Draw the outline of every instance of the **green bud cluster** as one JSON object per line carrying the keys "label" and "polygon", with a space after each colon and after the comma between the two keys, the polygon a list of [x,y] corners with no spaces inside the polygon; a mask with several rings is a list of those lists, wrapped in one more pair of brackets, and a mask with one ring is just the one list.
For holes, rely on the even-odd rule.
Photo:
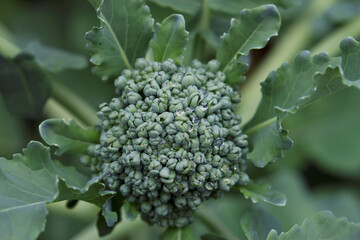
{"label": "green bud cluster", "polygon": [[134,70],[124,70],[121,76],[115,80],[115,86],[119,96],[106,103],[101,104],[98,116],[101,120],[99,124],[102,131],[99,144],[90,146],[88,150],[89,155],[85,160],[95,173],[103,174],[103,180],[109,189],[119,191],[127,201],[137,203],[143,219],[153,225],[183,227],[192,221],[194,212],[202,202],[208,199],[221,197],[224,191],[228,191],[236,184],[247,184],[249,179],[245,172],[246,165],[245,158],[248,151],[247,136],[242,133],[240,126],[240,118],[234,114],[234,109],[240,101],[240,95],[225,83],[225,74],[219,70],[219,64],[215,59],[205,65],[195,60],[190,67],[178,66],[170,59],[161,63],[138,58]]}

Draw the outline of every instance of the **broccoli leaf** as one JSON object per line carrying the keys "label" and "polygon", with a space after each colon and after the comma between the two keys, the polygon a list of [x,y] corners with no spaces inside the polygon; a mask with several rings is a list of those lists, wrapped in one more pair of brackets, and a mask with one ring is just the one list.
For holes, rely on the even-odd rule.
{"label": "broccoli leaf", "polygon": [[160,6],[164,7],[168,7],[178,12],[185,13],[183,14],[195,15],[199,12],[201,4],[201,1],[199,0],[170,0],[172,1],[166,0],[150,0],[148,1],[153,2]]}
{"label": "broccoli leaf", "polygon": [[270,185],[264,184],[256,184],[252,182],[250,182],[247,186],[241,187],[239,187],[239,190],[243,193],[245,198],[249,199],[249,198],[255,203],[262,201],[275,205],[280,206],[285,206],[286,204],[286,196],[282,193],[278,191],[271,189]]}
{"label": "broccoli leaf", "polygon": [[194,240],[195,238],[189,226],[187,226],[183,228],[177,228],[171,227],[167,228],[165,232],[160,236],[160,240]]}
{"label": "broccoli leaf", "polygon": [[208,3],[209,7],[214,11],[232,15],[234,15],[238,14],[239,10],[241,10],[247,8],[252,8],[257,7],[264,4],[274,4],[280,7],[287,8],[285,9],[295,6],[298,2],[298,0],[244,0],[240,1],[238,0],[209,0]]}
{"label": "broccoli leaf", "polygon": [[241,219],[240,223],[242,229],[249,240],[259,240],[266,239],[266,237],[270,230],[273,229],[281,230],[281,226],[279,221],[273,216],[269,214],[263,210],[257,209],[255,211],[255,209],[245,213]]}
{"label": "broccoli leaf", "polygon": [[297,225],[293,226],[287,233],[281,233],[278,237],[276,231],[272,230],[268,235],[267,240],[295,240],[318,239],[341,240],[346,239],[351,240],[360,239],[360,223],[356,223],[350,222],[345,218],[337,218],[329,211],[323,211],[316,214],[309,219],[305,219],[301,226]]}
{"label": "broccoli leaf", "polygon": [[39,118],[42,114],[42,110],[45,103],[51,93],[51,83],[47,75],[42,70],[36,62],[33,56],[21,53],[13,59],[7,59],[1,56],[0,57],[0,91],[3,97],[6,106],[9,111],[10,112],[17,115],[28,118]]}
{"label": "broccoli leaf", "polygon": [[235,60],[242,55],[247,55],[251,49],[258,49],[264,47],[268,41],[272,36],[276,36],[280,26],[280,15],[277,9],[274,5],[265,5],[248,10],[241,11],[239,19],[232,19],[229,31],[223,35],[219,49],[218,49],[216,58],[221,63],[221,67],[225,73],[234,60]]}
{"label": "broccoli leaf", "polygon": [[103,207],[103,209],[99,212],[98,217],[98,219],[96,225],[100,236],[104,236],[110,234],[113,230],[116,224],[120,222],[121,220],[121,208],[123,204],[123,200],[121,196],[118,194],[112,198],[107,200]]}
{"label": "broccoli leaf", "polygon": [[35,41],[28,44],[24,50],[24,51],[32,54],[35,58],[39,65],[43,68],[55,73],[65,70],[69,69],[73,69],[77,70],[84,69],[87,65],[87,61],[85,56],[69,52],[59,49],[51,47],[46,46],[36,41]]}
{"label": "broccoli leaf", "polygon": [[154,58],[155,61],[162,62],[171,57],[176,63],[181,64],[183,57],[184,49],[187,42],[189,33],[185,29],[185,21],[182,15],[177,14],[173,14],[165,19],[162,23],[157,25],[154,36],[150,44],[153,50]]}
{"label": "broccoli leaf", "polygon": [[62,166],[59,162],[51,160],[49,149],[38,142],[30,142],[25,150],[23,150],[23,155],[16,153],[11,161],[0,157],[0,230],[3,240],[18,239],[36,239],[39,234],[44,230],[45,219],[47,212],[45,205],[51,202],[73,199],[83,200],[101,206],[105,203],[105,201],[114,194],[109,191],[104,191],[105,186],[100,181],[99,177],[90,180],[85,176],[75,170],[75,168]]}
{"label": "broccoli leaf", "polygon": [[90,145],[99,143],[100,133],[97,129],[93,128],[84,129],[79,126],[74,120],[70,120],[68,125],[64,120],[56,119],[50,119],[42,122],[39,127],[41,137],[42,137],[47,144],[58,147],[57,151],[55,153],[60,156],[65,153],[74,153],[72,154],[81,153],[86,153],[87,149]]}
{"label": "broccoli leaf", "polygon": [[136,59],[140,57],[144,57],[148,48],[148,44],[152,36],[153,25],[154,21],[151,17],[149,8],[145,5],[143,0],[136,0],[132,1],[122,0],[89,0],[96,10],[101,23],[101,27],[95,27],[85,35],[88,42],[87,48],[93,55],[90,61],[97,66],[92,69],[96,75],[101,76],[103,80],[108,80],[116,77],[121,74],[123,69],[131,69]]}
{"label": "broccoli leaf", "polygon": [[272,72],[262,84],[262,91],[263,97],[255,115],[251,121],[245,126],[246,132],[249,136],[252,146],[252,150],[248,156],[251,161],[258,167],[263,167],[267,164],[283,156],[282,150],[290,148],[292,144],[291,140],[288,136],[288,131],[282,128],[281,124],[287,116],[310,104],[316,100],[334,92],[341,90],[346,86],[352,86],[360,88],[360,72],[358,67],[356,67],[356,63],[360,62],[360,44],[351,38],[345,38],[340,45],[342,53],[342,58],[330,58],[324,53],[311,57],[309,52],[305,51],[298,53],[291,65],[286,63],[274,72]]}

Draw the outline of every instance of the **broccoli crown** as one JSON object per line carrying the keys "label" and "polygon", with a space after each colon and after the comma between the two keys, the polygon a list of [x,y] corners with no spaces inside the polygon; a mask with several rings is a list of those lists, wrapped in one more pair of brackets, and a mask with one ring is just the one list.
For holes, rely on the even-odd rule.
{"label": "broccoli crown", "polygon": [[196,60],[192,62],[191,67],[178,66],[170,59],[161,63],[138,58],[134,70],[125,70],[115,81],[116,92],[120,95],[109,102],[101,104],[98,116],[101,120],[99,124],[102,131],[99,144],[90,146],[88,150],[89,156],[82,160],[88,164],[94,172],[104,174],[103,180],[109,189],[119,191],[127,201],[137,203],[143,219],[150,223],[155,223],[161,226],[170,226],[183,227],[192,221],[194,212],[205,199],[217,198],[236,184],[247,184],[249,179],[245,172],[245,157],[248,151],[247,136],[243,134],[240,128],[240,119],[233,110],[240,101],[240,95],[225,83],[225,74],[219,70],[219,64],[215,59],[205,65]]}

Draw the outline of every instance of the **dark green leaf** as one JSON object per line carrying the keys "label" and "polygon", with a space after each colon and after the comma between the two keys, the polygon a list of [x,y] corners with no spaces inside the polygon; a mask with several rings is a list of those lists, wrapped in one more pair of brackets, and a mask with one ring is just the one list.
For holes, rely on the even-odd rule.
{"label": "dark green leaf", "polygon": [[99,182],[100,178],[95,178],[89,181],[87,177],[76,171],[75,168],[62,166],[59,162],[51,160],[49,149],[38,142],[30,142],[25,150],[23,150],[24,155],[19,154],[15,154],[12,160],[8,160],[4,158],[0,158],[0,229],[2,240],[19,239],[36,239],[39,234],[44,230],[46,211],[45,205],[50,202],[74,199],[82,200],[102,206],[106,200],[114,194],[112,192],[104,191],[104,185]]}
{"label": "dark green leaf", "polygon": [[104,211],[105,210],[103,210],[98,213],[98,218],[96,224],[97,229],[98,231],[98,235],[101,237],[103,237],[109,234],[113,231],[114,227],[112,226],[108,226],[107,222],[104,216],[103,217]]}
{"label": "dark green leaf", "polygon": [[246,235],[249,240],[265,240],[270,230],[275,228],[275,229],[279,230],[281,229],[280,224],[280,222],[274,217],[262,210],[253,210],[255,211],[248,212],[243,216],[240,223],[242,228]]}
{"label": "dark green leaf", "polygon": [[33,56],[26,54],[20,54],[13,59],[6,59],[0,56],[0,90],[7,108],[11,113],[28,118],[41,118],[43,106],[51,93],[51,84],[48,77],[37,64]]}
{"label": "dark green leaf", "polygon": [[61,155],[65,153],[74,153],[72,154],[81,153],[86,153],[87,149],[90,145],[99,143],[100,133],[96,128],[91,128],[85,129],[80,127],[74,120],[70,120],[68,125],[64,120],[56,119],[50,119],[42,122],[39,127],[41,137],[42,137],[47,144],[58,147],[58,149],[56,152],[57,155]]}
{"label": "dark green leaf", "polygon": [[273,231],[268,236],[267,240],[298,240],[317,239],[340,240],[356,240],[360,238],[360,223],[354,223],[350,222],[345,218],[336,218],[331,212],[327,211],[323,211],[316,214],[312,217],[304,221],[301,226],[296,225],[289,231],[285,233],[281,233],[277,239]]}
{"label": "dark green leaf", "polygon": [[98,230],[99,236],[105,236],[111,233],[114,229],[115,225],[121,221],[121,208],[123,204],[123,200],[121,196],[121,195],[118,194],[113,197],[112,198],[107,200],[103,207],[102,211],[99,212],[97,221],[96,225]]}
{"label": "dark green leaf", "polygon": [[87,60],[84,56],[77,54],[72,53],[62,50],[50,47],[43,45],[38,42],[31,42],[24,51],[31,53],[35,58],[39,65],[43,68],[49,71],[56,73],[65,70],[69,69],[73,69],[77,70],[84,69],[87,65]]}
{"label": "dark green leaf", "polygon": [[125,202],[123,206],[124,208],[124,210],[126,217],[132,221],[135,220],[139,213],[137,210],[137,205],[133,203],[127,202]]}
{"label": "dark green leaf", "polygon": [[91,62],[96,65],[93,69],[94,73],[106,80],[117,77],[121,74],[123,69],[131,69],[137,58],[144,57],[148,48],[148,44],[152,36],[152,32],[154,20],[151,17],[149,8],[145,5],[143,0],[135,0],[131,1],[125,0],[109,0],[105,1],[93,0],[88,0],[92,5],[96,7],[97,15],[101,22],[101,27],[95,27],[85,35],[88,41],[87,49],[94,54],[91,58]]}
{"label": "dark green leaf", "polygon": [[187,14],[192,15],[194,15],[198,13],[200,9],[201,3],[201,1],[199,0],[148,0],[155,3],[163,7],[168,7],[178,12]]}
{"label": "dark green leaf", "polygon": [[160,236],[160,240],[195,240],[194,236],[189,226],[187,226],[183,228],[177,228],[171,227],[167,228],[165,232]]}
{"label": "dark green leaf", "polygon": [[221,45],[217,52],[217,59],[221,64],[221,68],[226,71],[232,61],[237,59],[238,55],[247,55],[251,49],[258,49],[264,47],[272,36],[276,36],[280,26],[280,16],[277,8],[273,5],[264,5],[253,9],[241,11],[239,19],[232,19],[229,31],[222,36]]}
{"label": "dark green leaf", "polygon": [[155,61],[162,62],[169,58],[173,59],[176,63],[180,64],[182,62],[184,50],[186,44],[188,40],[188,33],[185,29],[185,21],[182,15],[174,14],[165,19],[162,23],[157,25],[155,32],[154,37],[150,44],[152,48]]}
{"label": "dark green leaf", "polygon": [[245,198],[249,199],[249,198],[255,203],[262,201],[275,205],[280,206],[285,206],[286,204],[286,196],[282,193],[278,191],[274,190],[272,190],[270,186],[266,184],[256,184],[252,182],[247,185],[248,186],[241,187],[239,188],[242,193],[243,193]]}

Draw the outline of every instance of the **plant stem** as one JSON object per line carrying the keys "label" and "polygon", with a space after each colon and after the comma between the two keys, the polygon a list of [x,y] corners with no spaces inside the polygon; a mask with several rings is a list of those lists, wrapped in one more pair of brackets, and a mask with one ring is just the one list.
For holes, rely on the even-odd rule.
{"label": "plant stem", "polygon": [[194,53],[195,58],[201,61],[204,60],[204,56],[206,45],[206,43],[201,35],[202,35],[203,32],[207,31],[209,27],[210,15],[210,11],[208,5],[207,0],[203,0],[202,4],[201,13],[200,19],[197,26],[197,30],[198,30],[195,42],[195,55]]}
{"label": "plant stem", "polygon": [[50,214],[54,213],[55,214],[78,219],[84,221],[91,221],[96,219],[97,218],[97,214],[100,210],[98,207],[92,204],[83,201],[79,201],[75,208],[69,210],[66,206],[66,201],[60,201],[62,202],[58,202],[47,204],[47,209],[49,210]]}
{"label": "plant stem", "polygon": [[4,57],[13,58],[21,52],[21,51],[18,47],[14,45],[4,38],[0,36],[0,52]]}
{"label": "plant stem", "polygon": [[198,210],[196,213],[197,218],[204,224],[207,228],[215,233],[219,234],[228,240],[241,240],[231,232],[226,227],[222,222],[218,220],[216,216],[214,216],[207,211],[202,210]]}
{"label": "plant stem", "polygon": [[[147,226],[148,225],[139,218],[139,217],[133,221],[131,221],[123,217],[121,223],[117,224],[116,226],[111,234],[101,238],[103,240],[117,240],[122,239],[126,236],[130,234],[134,231],[136,231]],[[97,230],[96,225],[97,224],[93,223],[70,239],[71,240],[98,240],[99,238]]]}
{"label": "plant stem", "polygon": [[51,77],[53,85],[53,98],[60,103],[71,112],[78,118],[87,125],[94,125],[98,123],[98,118],[97,118],[95,109],[73,92],[62,84],[59,80],[55,79],[52,75]]}
{"label": "plant stem", "polygon": [[85,127],[86,125],[85,123],[72,113],[69,111],[63,106],[53,98],[49,98],[46,103],[43,111],[45,116],[52,118],[56,118],[60,119],[63,118],[67,120],[73,119],[82,126]]}
{"label": "plant stem", "polygon": [[269,73],[281,66],[282,62],[289,61],[296,55],[294,54],[306,47],[311,40],[311,28],[313,21],[333,4],[334,0],[313,0],[309,5],[300,18],[288,28],[288,30],[282,34],[283,37],[278,40],[270,53],[266,55],[264,59],[257,67],[255,71],[249,77],[245,85],[240,90],[242,97],[242,101],[237,112],[241,112],[243,120],[243,125],[249,121],[253,116],[261,99],[260,82],[264,81]]}
{"label": "plant stem", "polygon": [[339,44],[344,38],[349,36],[358,37],[360,34],[360,14],[358,14],[354,19],[339,29],[335,31],[326,37],[326,39],[318,43],[313,47],[310,50],[312,54],[316,54],[322,52],[326,52],[331,56],[335,56],[339,53],[340,49],[339,48]]}

